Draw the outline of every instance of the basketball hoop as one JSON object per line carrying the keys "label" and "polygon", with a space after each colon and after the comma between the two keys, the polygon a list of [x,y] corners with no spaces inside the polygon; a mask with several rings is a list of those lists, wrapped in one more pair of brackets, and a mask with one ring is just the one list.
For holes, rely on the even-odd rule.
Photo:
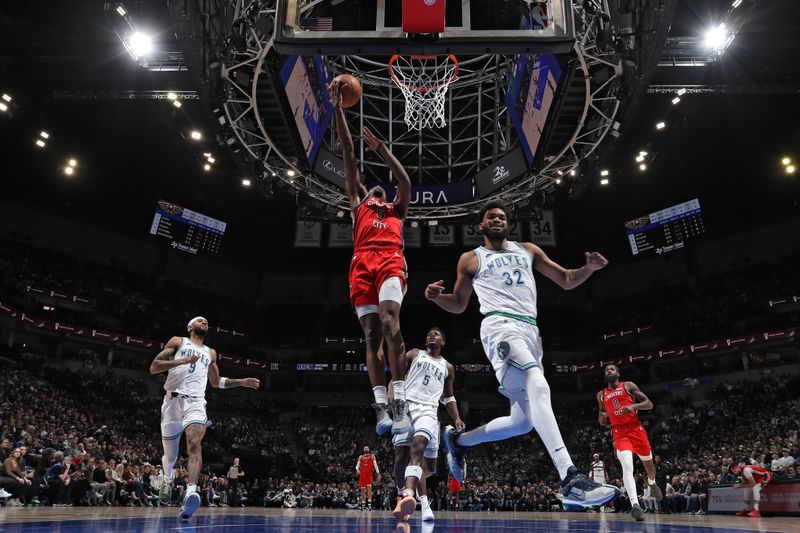
{"label": "basketball hoop", "polygon": [[445,106],[445,97],[451,83],[458,79],[458,62],[455,55],[437,56],[403,56],[394,54],[389,63],[389,74],[392,80],[401,90],[406,100],[405,117],[405,123],[409,128],[418,130],[435,127],[440,128],[446,125],[444,110]]}

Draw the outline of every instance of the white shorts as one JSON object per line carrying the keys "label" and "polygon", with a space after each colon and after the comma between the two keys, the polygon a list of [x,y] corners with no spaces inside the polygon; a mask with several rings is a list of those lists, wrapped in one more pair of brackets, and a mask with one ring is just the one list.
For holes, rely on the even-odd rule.
{"label": "white shorts", "polygon": [[408,400],[407,404],[410,412],[411,426],[409,431],[393,435],[392,442],[393,446],[412,446],[413,437],[420,435],[425,436],[429,441],[425,449],[424,458],[437,458],[439,446],[439,425],[437,413],[439,407],[434,407],[417,403]]}
{"label": "white shorts", "polygon": [[179,439],[186,427],[195,423],[210,426],[211,424],[207,417],[206,410],[206,400],[203,398],[197,398],[181,396],[174,397],[174,399],[168,391],[165,396],[162,404],[161,415],[161,430],[162,440],[166,440]]}
{"label": "white shorts", "polygon": [[538,327],[521,320],[500,315],[485,317],[481,324],[480,334],[483,347],[500,385],[500,392],[508,396],[522,391],[524,387],[524,374],[529,370],[537,367],[542,370],[542,364],[543,350]]}

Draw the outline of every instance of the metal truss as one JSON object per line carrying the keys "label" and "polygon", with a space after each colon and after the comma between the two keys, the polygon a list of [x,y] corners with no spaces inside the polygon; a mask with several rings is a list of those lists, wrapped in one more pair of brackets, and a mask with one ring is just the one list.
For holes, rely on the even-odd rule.
{"label": "metal truss", "polygon": [[[461,78],[448,95],[448,126],[442,130],[408,131],[402,119],[403,98],[398,88],[392,86],[387,74],[387,63],[358,56],[334,56],[325,58],[334,73],[349,72],[363,80],[365,97],[347,119],[377,127],[408,170],[414,183],[444,183],[469,179],[478,171],[511,149],[511,126],[503,100],[508,73],[515,56],[471,56],[461,63]],[[239,33],[240,45],[225,57],[222,73],[227,101],[223,104],[225,117],[237,140],[265,169],[262,179],[275,180],[337,210],[348,210],[349,203],[343,190],[301,168],[296,159],[281,149],[275,133],[261,118],[270,110],[259,108],[259,83],[268,83],[265,64],[272,49],[272,33],[262,33],[255,22],[269,16],[274,24],[276,5],[275,0],[232,0],[237,15],[251,22]],[[560,178],[574,169],[599,146],[613,126],[621,102],[615,97],[623,67],[613,50],[600,49],[597,44],[603,21],[597,13],[584,11],[580,1],[574,7],[577,38],[573,49],[575,76],[583,81],[584,97],[583,109],[570,139],[556,154],[543,157],[541,165],[492,196],[511,205],[525,205],[535,191],[551,189]],[[456,205],[413,207],[408,216],[413,220],[465,218],[477,212],[486,198]],[[363,142],[360,147],[362,170],[380,175],[387,173],[383,163],[366,154]],[[329,148],[335,147],[335,139],[327,139]],[[595,76],[601,69],[605,74]]]}
{"label": "metal truss", "polygon": [[178,100],[199,100],[200,97],[197,91],[191,90],[177,90],[173,91],[163,90],[84,90],[62,89],[53,91],[53,98],[64,100],[163,100],[168,99],[168,94],[174,93]]}

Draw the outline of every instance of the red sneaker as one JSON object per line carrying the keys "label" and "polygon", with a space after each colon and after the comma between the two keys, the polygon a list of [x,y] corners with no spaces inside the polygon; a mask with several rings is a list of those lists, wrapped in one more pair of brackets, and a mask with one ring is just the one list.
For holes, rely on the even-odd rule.
{"label": "red sneaker", "polygon": [[749,511],[745,509],[736,513],[736,516],[739,517],[743,517],[748,516]]}
{"label": "red sneaker", "polygon": [[759,510],[755,509],[754,509],[748,513],[747,516],[750,517],[761,517]]}

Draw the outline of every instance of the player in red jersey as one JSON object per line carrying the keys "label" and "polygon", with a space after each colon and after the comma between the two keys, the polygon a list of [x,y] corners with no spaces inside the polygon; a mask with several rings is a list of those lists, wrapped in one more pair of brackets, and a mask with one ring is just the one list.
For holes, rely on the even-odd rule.
{"label": "player in red jersey", "polygon": [[[365,510],[365,505],[367,510],[372,510],[372,486],[373,482],[380,481],[380,472],[375,457],[370,451],[369,447],[365,446],[362,455],[359,456],[356,467],[356,471],[359,476],[360,500],[361,511]],[[373,480],[373,470],[377,478]]]}
{"label": "player in red jersey", "polygon": [[773,480],[773,473],[769,470],[763,467],[754,465],[748,465],[743,463],[731,465],[731,472],[742,477],[742,481],[733,485],[733,488],[744,488],[744,496],[745,508],[736,514],[736,516],[761,517],[759,507],[761,491]]}
{"label": "player in red jersey", "polygon": [[660,501],[664,497],[655,481],[656,472],[649,441],[646,433],[639,420],[637,412],[641,410],[651,410],[654,406],[647,396],[632,382],[620,382],[619,368],[614,364],[606,364],[604,370],[607,387],[597,393],[597,397],[599,409],[598,420],[601,426],[611,425],[615,451],[622,467],[624,485],[631,504],[631,515],[638,521],[644,520],[643,513],[638,501],[637,491],[633,473],[634,469],[633,453],[638,455],[646,470],[652,497]]}
{"label": "player in red jersey", "polygon": [[[341,103],[340,84],[332,83],[329,90],[344,161],[345,187],[351,210],[354,250],[349,273],[350,298],[364,332],[368,372],[375,400],[374,408],[377,416],[376,432],[380,435],[391,429],[395,434],[407,431],[411,424],[405,405],[404,367],[402,363],[405,352],[400,328],[399,317],[407,276],[402,229],[410,205],[411,183],[403,167],[386,146],[367,127],[362,131],[369,148],[380,155],[397,181],[396,201],[388,203],[386,191],[380,186],[373,187],[364,194],[355,153],[355,149]],[[377,353],[383,340],[386,344],[386,350],[394,387],[393,421],[389,414],[385,376],[385,365]]]}

